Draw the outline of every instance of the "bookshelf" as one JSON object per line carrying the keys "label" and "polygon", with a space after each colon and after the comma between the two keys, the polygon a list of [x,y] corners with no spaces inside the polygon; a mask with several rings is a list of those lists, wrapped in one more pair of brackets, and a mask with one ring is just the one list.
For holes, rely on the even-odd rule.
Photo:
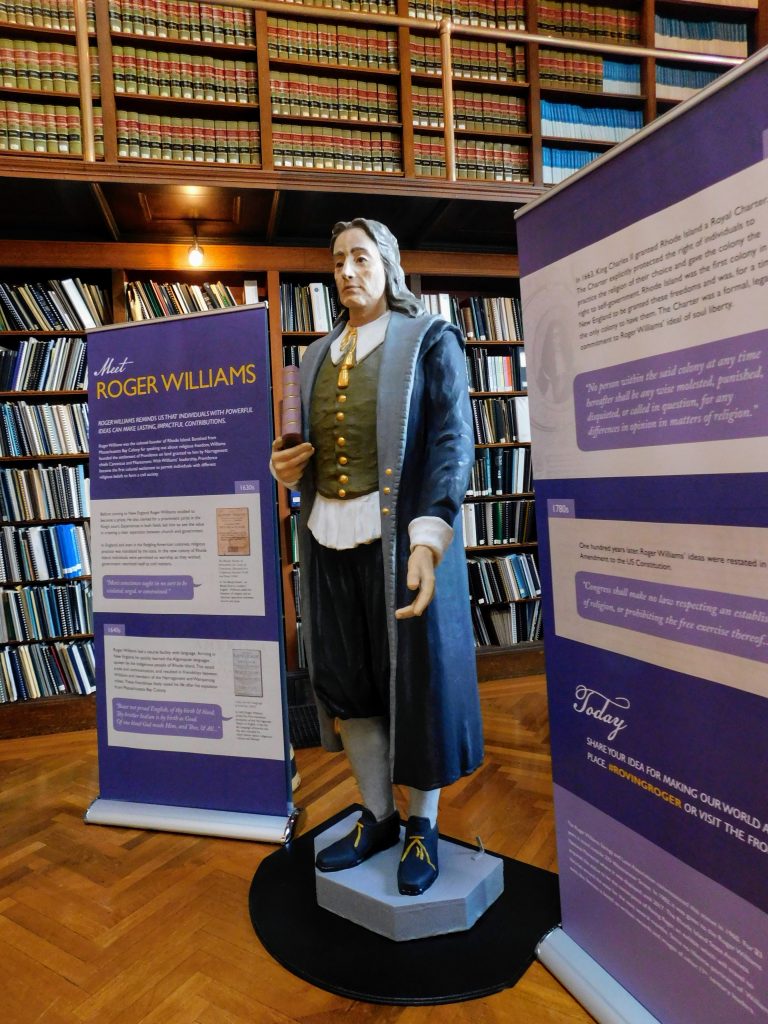
{"label": "bookshelf", "polygon": [[533,474],[527,392],[527,377],[519,294],[515,280],[487,278],[480,282],[467,279],[413,275],[412,283],[429,310],[440,314],[458,326],[465,336],[468,379],[476,445],[476,459],[463,509],[462,520],[469,575],[473,622],[481,676],[487,662],[505,653],[513,658],[541,651],[541,589],[538,577]]}
{"label": "bookshelf", "polygon": [[[205,164],[211,173],[359,175],[439,187],[467,181],[531,189],[557,181],[721,73],[728,65],[706,63],[709,56],[738,59],[768,42],[768,17],[757,0],[617,0],[601,6],[589,0],[496,0],[481,9],[465,0],[390,0],[380,3],[338,0],[324,4],[269,3],[258,7],[142,0],[88,0],[84,55],[74,13],[81,0],[63,0],[40,8],[12,1],[0,6],[0,52],[4,56],[0,93],[0,159],[82,161],[85,120],[93,117],[96,161],[115,168],[145,165],[148,178],[168,165]],[[441,76],[446,44],[450,52],[451,89],[449,98]],[[692,63],[675,54],[679,49],[702,57]],[[444,101],[452,108],[451,125],[444,125]],[[450,32],[438,31],[440,18],[450,18]],[[82,82],[82,67],[90,68],[88,83]],[[648,51],[669,50],[669,58]]]}
{"label": "bookshelf", "polygon": [[0,291],[0,402],[0,577],[0,736],[15,735],[94,723],[92,619],[90,560],[88,462],[88,423],[86,399],[86,347],[84,330],[110,316],[106,287],[77,277],[62,280],[50,269],[27,279],[3,277]]}
{"label": "bookshelf", "polygon": [[[293,281],[306,285],[327,275],[327,252],[305,243],[270,245],[272,225],[285,196],[305,190],[330,210],[333,196],[385,196],[394,203],[428,196],[436,202],[429,216],[442,217],[444,203],[504,202],[512,209],[615,144],[612,138],[577,137],[575,107],[611,127],[626,112],[643,125],[726,67],[709,65],[691,30],[685,37],[698,55],[694,62],[646,51],[667,46],[669,20],[734,25],[749,53],[768,42],[768,4],[761,0],[723,0],[701,4],[686,0],[614,0],[606,4],[564,4],[558,0],[498,0],[481,14],[464,0],[329,0],[322,6],[276,3],[259,7],[146,0],[55,0],[40,6],[9,0],[0,6],[0,49],[4,73],[0,87],[0,177],[83,184],[99,196],[109,242],[86,240],[105,236],[75,231],[62,243],[40,233],[26,241],[17,232],[0,243],[0,274],[22,282],[81,268],[82,277],[99,278],[113,302],[115,321],[127,320],[126,283],[223,282],[241,302],[245,280],[257,280],[260,298],[268,298],[273,380],[279,387],[285,347],[306,345],[318,332],[285,329],[280,319],[280,285]],[[243,231],[227,244],[204,244],[212,259],[201,272],[188,271],[178,224],[160,244],[150,216],[154,191],[242,189],[271,208],[265,245],[245,245]],[[430,290],[458,294],[513,295],[517,258],[485,252],[480,243],[472,253],[404,251],[404,267]],[[11,735],[37,730],[36,721],[59,728],[77,727],[91,701],[61,696],[0,709]],[[102,188],[129,183],[142,187],[149,228],[134,225],[123,239]],[[541,647],[521,645],[513,653],[500,646],[484,652],[482,675],[541,670]],[[284,560],[285,623],[288,652],[296,648],[290,560]],[[3,402],[78,404],[77,395],[3,396]],[[472,497],[475,505],[531,500],[529,489]],[[290,551],[290,513],[287,494],[279,496],[282,551]],[[522,547],[468,553],[481,559],[536,552],[532,542]],[[472,396],[478,401],[524,397],[490,387]],[[531,453],[527,441],[501,442],[504,451]],[[451,90],[442,79],[441,59],[451,68]],[[507,357],[515,347],[508,341],[492,345]],[[719,54],[724,36],[713,36],[709,50]],[[5,331],[0,344],[11,348],[20,342]],[[276,19],[289,26],[290,53]],[[449,33],[438,31],[441,16],[452,20]],[[444,124],[443,98],[450,98],[448,124]],[[579,26],[562,20],[580,10]],[[503,450],[489,443],[480,453]]]}

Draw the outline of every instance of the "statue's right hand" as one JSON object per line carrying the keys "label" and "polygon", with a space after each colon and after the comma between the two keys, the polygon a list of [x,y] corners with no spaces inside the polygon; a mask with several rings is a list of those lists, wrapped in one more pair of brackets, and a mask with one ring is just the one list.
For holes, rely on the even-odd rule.
{"label": "statue's right hand", "polygon": [[315,452],[311,443],[305,442],[287,449],[282,448],[282,438],[278,437],[273,443],[272,448],[271,466],[277,480],[285,486],[293,489],[300,481],[307,464]]}

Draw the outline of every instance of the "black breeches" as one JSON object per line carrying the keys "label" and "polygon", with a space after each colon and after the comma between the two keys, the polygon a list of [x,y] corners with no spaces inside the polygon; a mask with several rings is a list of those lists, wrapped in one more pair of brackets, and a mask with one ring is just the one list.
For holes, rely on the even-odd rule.
{"label": "black breeches", "polygon": [[311,537],[314,566],[310,586],[312,633],[311,638],[314,670],[313,685],[318,698],[330,714],[343,719],[389,716],[389,681],[390,667],[381,540],[377,540],[352,549],[340,551],[324,547]]}

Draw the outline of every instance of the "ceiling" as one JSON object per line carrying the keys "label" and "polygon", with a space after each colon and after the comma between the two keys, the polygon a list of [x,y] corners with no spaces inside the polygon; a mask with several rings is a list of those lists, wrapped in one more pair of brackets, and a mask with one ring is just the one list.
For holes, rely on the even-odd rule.
{"label": "ceiling", "polygon": [[92,242],[184,242],[191,238],[195,224],[201,242],[283,246],[326,246],[334,222],[362,216],[382,221],[390,227],[403,249],[504,253],[516,253],[514,211],[521,203],[507,200],[441,197],[425,194],[389,194],[298,188],[223,186],[171,183],[69,180],[4,177],[0,179],[0,240],[20,239]]}

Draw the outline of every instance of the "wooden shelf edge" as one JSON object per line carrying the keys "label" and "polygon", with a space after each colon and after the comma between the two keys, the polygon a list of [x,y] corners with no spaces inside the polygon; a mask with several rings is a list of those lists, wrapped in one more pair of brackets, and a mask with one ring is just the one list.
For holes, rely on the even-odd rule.
{"label": "wooden shelf edge", "polygon": [[540,642],[528,642],[509,647],[486,647],[476,648],[477,673],[480,682],[527,675],[540,674],[544,673],[544,644]]}
{"label": "wooden shelf edge", "polygon": [[10,703],[0,705],[0,740],[20,738],[28,736],[83,730],[94,728],[96,724],[96,701],[94,693],[87,695],[64,695]]}
{"label": "wooden shelf edge", "polygon": [[[266,170],[247,164],[237,165],[200,162],[168,162],[137,159],[130,163],[103,161],[87,162],[78,157],[69,157],[66,173],[67,179],[100,182],[178,184],[179,169],[183,167],[185,183],[215,186],[235,186],[245,189],[309,190],[335,192],[339,190],[339,173],[344,173],[344,192],[370,192],[373,182],[378,193],[412,195],[416,187],[420,194],[438,197],[518,203],[525,203],[547,191],[546,187],[525,183],[484,179],[467,179],[452,181],[424,176],[411,177],[373,172],[329,172],[313,170]],[[0,177],[59,178],[62,172],[61,159],[32,153],[27,156],[13,156],[3,153],[0,163]]]}
{"label": "wooden shelf edge", "polygon": [[[96,270],[127,268],[134,273],[158,272],[167,275],[181,273],[185,279],[190,273],[187,260],[188,243],[88,242],[69,242],[53,240],[0,240],[0,264],[13,267],[16,275],[24,268],[67,266]],[[283,275],[316,273],[328,275],[329,253],[327,247],[317,248],[214,244],[206,242],[206,269],[197,275],[241,274],[245,277],[261,276],[268,271],[278,271]],[[401,250],[401,260],[406,273],[419,273],[432,276],[493,277],[515,278],[519,276],[519,262],[516,253],[472,252],[472,261],[467,261],[467,252],[449,252],[434,250]],[[260,267],[256,275],[253,267]]]}

